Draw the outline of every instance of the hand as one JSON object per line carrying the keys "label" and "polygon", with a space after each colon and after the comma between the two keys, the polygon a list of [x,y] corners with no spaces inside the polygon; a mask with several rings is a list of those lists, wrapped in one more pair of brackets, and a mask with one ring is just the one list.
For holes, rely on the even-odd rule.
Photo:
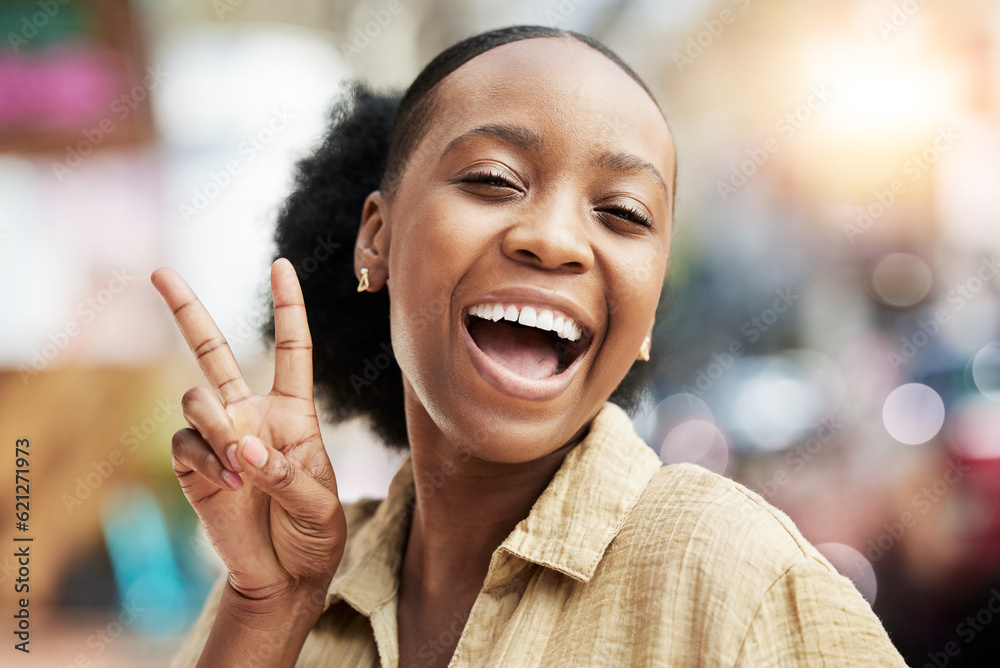
{"label": "hand", "polygon": [[346,536],[346,519],[338,498],[334,472],[322,441],[313,396],[311,339],[301,289],[291,263],[281,258],[272,265],[271,280],[275,318],[275,370],[272,390],[266,396],[253,393],[245,382],[228,343],[194,292],[174,270],[160,267],[150,278],[167,304],[205,376],[217,394],[201,386],[190,389],[182,399],[183,415],[192,428],[179,430],[172,439],[173,467],[185,496],[201,520],[208,537],[229,572],[229,585],[249,600],[286,599],[290,594],[324,592],[341,560]]}

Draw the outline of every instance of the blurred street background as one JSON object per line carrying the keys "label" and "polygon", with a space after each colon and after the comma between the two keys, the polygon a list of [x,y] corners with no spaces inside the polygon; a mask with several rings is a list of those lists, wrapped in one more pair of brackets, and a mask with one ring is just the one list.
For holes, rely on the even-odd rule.
{"label": "blurred street background", "polygon": [[[294,163],[316,145],[343,80],[358,75],[380,86],[404,87],[437,52],[472,33],[515,23],[545,24],[584,32],[606,42],[649,83],[670,121],[679,153],[679,189],[666,314],[654,332],[663,349],[656,384],[634,422],[664,462],[694,461],[751,487],[787,513],[869,601],[911,666],[1000,666],[1000,4],[992,0],[570,0],[487,2],[480,0],[286,0],[1,0],[0,7],[0,468],[0,606],[3,666],[163,666],[194,619],[220,566],[171,473],[169,440],[185,424],[178,404],[185,389],[206,382],[147,277],[156,266],[171,265],[188,280],[226,335],[252,387],[269,389],[274,359],[258,340],[277,209],[290,188]],[[325,432],[343,500],[382,496],[399,460],[354,423]],[[18,547],[30,543],[30,655],[16,651]],[[15,528],[15,470],[28,465],[31,503],[27,531]],[[27,438],[30,456],[18,463],[15,441]]]}

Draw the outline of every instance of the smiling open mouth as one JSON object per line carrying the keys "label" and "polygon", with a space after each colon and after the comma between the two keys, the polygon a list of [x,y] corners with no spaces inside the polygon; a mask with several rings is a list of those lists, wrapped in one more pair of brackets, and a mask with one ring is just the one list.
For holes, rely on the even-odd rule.
{"label": "smiling open mouth", "polygon": [[578,323],[567,315],[558,311],[514,304],[497,303],[475,305],[465,314],[465,325],[473,342],[489,358],[498,365],[524,379],[540,380],[560,375],[584,354],[589,346],[591,338]]}

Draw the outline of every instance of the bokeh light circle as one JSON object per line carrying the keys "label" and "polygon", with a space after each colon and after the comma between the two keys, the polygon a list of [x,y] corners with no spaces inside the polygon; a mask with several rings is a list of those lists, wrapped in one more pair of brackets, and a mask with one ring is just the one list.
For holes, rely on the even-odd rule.
{"label": "bokeh light circle", "polygon": [[648,442],[656,447],[665,464],[696,463],[716,473],[724,474],[729,463],[730,449],[727,437],[717,425],[712,411],[704,401],[693,394],[683,393],[667,397],[655,406],[646,420]]}
{"label": "bokeh light circle", "polygon": [[855,549],[842,543],[823,543],[815,546],[830,562],[839,572],[850,580],[870,605],[874,604],[877,592],[877,581],[873,566],[865,556]]}
{"label": "bokeh light circle", "polygon": [[881,302],[889,306],[900,308],[910,307],[922,301],[930,292],[933,286],[933,274],[931,268],[921,257],[908,253],[890,253],[878,260],[870,273],[870,287],[875,297]]}
{"label": "bokeh light circle", "polygon": [[729,446],[724,434],[714,422],[705,419],[693,418],[681,422],[667,432],[660,446],[660,458],[664,463],[669,464],[689,462],[698,464],[719,474],[724,474],[729,461]]}
{"label": "bokeh light circle", "polygon": [[986,397],[994,401],[1000,402],[1000,343],[991,343],[981,349],[975,356],[972,363],[972,376],[977,389]]}
{"label": "bokeh light circle", "polygon": [[647,437],[647,442],[651,444],[659,443],[669,431],[682,422],[693,419],[702,419],[714,425],[716,421],[713,412],[706,402],[697,396],[689,393],[679,393],[667,397],[660,401],[650,412],[646,419]]}
{"label": "bokeh light circle", "polygon": [[972,395],[969,399],[959,405],[952,415],[950,431],[949,447],[962,458],[977,460],[1000,460],[1000,403]]}
{"label": "bokeh light circle", "polygon": [[887,397],[883,406],[883,423],[888,433],[899,442],[912,445],[925,443],[937,435],[944,423],[945,409],[943,401],[936,391],[926,385],[918,383],[909,383],[896,388]]}

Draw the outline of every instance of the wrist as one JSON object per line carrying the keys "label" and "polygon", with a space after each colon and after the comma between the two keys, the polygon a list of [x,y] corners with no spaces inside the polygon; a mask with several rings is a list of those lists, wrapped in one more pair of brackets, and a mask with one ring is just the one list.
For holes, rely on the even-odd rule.
{"label": "wrist", "polygon": [[207,667],[236,666],[243,668],[273,668],[294,666],[306,639],[322,612],[326,597],[326,590],[299,588],[264,598],[247,598],[228,582],[223,591],[215,621],[198,665]]}
{"label": "wrist", "polygon": [[267,592],[258,597],[246,595],[233,586],[231,582],[227,582],[220,604],[220,611],[224,610],[233,620],[251,631],[263,633],[271,633],[279,631],[286,635],[297,629],[310,629],[318,619],[324,608],[328,586],[307,586],[303,585]]}

